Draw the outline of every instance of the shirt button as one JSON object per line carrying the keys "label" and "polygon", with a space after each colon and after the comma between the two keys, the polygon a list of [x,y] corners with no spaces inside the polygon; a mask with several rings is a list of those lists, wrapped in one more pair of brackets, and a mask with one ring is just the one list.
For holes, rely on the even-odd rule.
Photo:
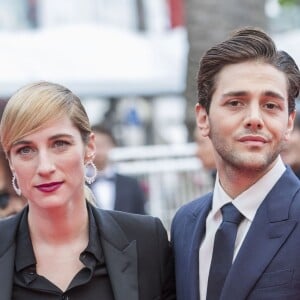
{"label": "shirt button", "polygon": [[62,298],[62,300],[70,300],[70,297],[66,295],[63,295]]}

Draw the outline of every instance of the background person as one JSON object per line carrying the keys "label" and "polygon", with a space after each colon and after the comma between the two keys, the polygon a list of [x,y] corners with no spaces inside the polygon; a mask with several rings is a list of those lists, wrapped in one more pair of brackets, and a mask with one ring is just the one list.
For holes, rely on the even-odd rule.
{"label": "background person", "polygon": [[100,124],[92,126],[92,130],[95,136],[96,150],[94,161],[98,172],[95,182],[90,186],[95,196],[97,206],[106,209],[115,210],[140,214],[145,214],[145,194],[138,181],[134,178],[120,174],[116,170],[109,158],[109,154],[112,149],[116,147],[117,143],[111,131],[103,125]]}
{"label": "background person", "polygon": [[300,263],[299,259],[300,239],[300,183],[292,170],[283,164],[280,154],[292,131],[295,114],[295,100],[299,93],[300,83],[300,74],[297,65],[286,53],[277,50],[271,38],[261,30],[253,28],[244,28],[236,32],[225,41],[210,48],[201,59],[198,75],[198,102],[196,106],[197,124],[203,136],[209,137],[212,141],[216,160],[217,176],[213,192],[187,204],[178,210],[173,221],[171,233],[175,259],[177,300],[194,300],[205,299],[209,300],[280,299],[300,299]]}
{"label": "background person", "polygon": [[283,159],[286,164],[290,165],[293,170],[298,178],[300,179],[300,112],[298,111],[297,110],[294,123],[294,127],[289,140],[286,146],[282,152],[281,154]]}
{"label": "background person", "polygon": [[97,170],[90,177],[85,174],[86,165],[94,166],[92,162],[96,151],[94,136],[91,130],[87,115],[78,97],[61,85],[45,82],[40,82],[24,86],[11,97],[6,107],[1,121],[0,130],[1,141],[13,174],[13,184],[17,193],[21,193],[28,200],[28,205],[20,213],[7,219],[0,220],[0,300],[37,299],[113,299],[117,300],[130,299],[175,299],[173,280],[172,258],[166,232],[159,220],[150,216],[144,216],[97,209],[87,201],[90,195],[84,181],[92,182]]}
{"label": "background person", "polygon": [[216,166],[213,148],[213,145],[209,137],[205,137],[201,134],[200,129],[196,127],[194,131],[194,139],[195,141],[197,146],[196,153],[197,158],[202,162],[203,168],[211,174],[211,177],[213,181],[214,182],[216,174]]}

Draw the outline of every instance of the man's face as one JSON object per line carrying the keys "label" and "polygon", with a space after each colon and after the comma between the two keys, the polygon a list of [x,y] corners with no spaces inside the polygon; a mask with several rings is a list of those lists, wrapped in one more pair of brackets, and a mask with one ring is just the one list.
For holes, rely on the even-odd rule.
{"label": "man's face", "polygon": [[103,133],[95,132],[95,137],[96,151],[95,155],[94,162],[98,170],[102,170],[106,167],[109,162],[109,152],[114,148],[114,144],[109,136]]}
{"label": "man's face", "polygon": [[224,168],[229,167],[243,171],[265,173],[272,167],[275,160],[282,149],[285,142],[288,138],[293,125],[294,114],[288,115],[287,82],[285,75],[270,65],[260,62],[251,61],[225,66],[218,75],[216,79],[216,89],[212,97],[209,115],[207,115],[203,107],[196,105],[198,125],[202,128],[202,133],[210,137],[214,146],[216,154],[217,164],[218,168]]}
{"label": "man's face", "polygon": [[282,157],[285,163],[291,166],[295,171],[299,171],[300,169],[300,129],[298,128],[294,128],[293,132],[291,134],[289,141],[286,146],[282,153]]}

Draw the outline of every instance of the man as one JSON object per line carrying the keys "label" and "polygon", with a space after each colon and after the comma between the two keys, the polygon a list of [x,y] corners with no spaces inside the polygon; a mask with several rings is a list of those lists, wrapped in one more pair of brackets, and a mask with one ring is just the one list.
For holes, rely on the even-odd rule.
{"label": "man", "polygon": [[291,166],[297,177],[300,179],[300,113],[298,110],[297,112],[294,123],[294,128],[289,141],[282,153],[282,157],[285,163]]}
{"label": "man", "polygon": [[[173,221],[171,233],[176,263],[177,300],[216,299],[231,300],[254,299],[300,299],[300,183],[290,168],[284,165],[279,155],[292,132],[295,113],[295,98],[299,95],[300,76],[298,67],[286,53],[277,50],[271,38],[259,29],[245,28],[234,33],[230,38],[208,50],[201,60],[198,76],[198,103],[196,107],[197,124],[203,136],[208,136],[213,143],[217,172],[216,182],[213,192],[182,207],[177,213]],[[231,219],[235,214],[236,220]]]}
{"label": "man", "polygon": [[99,172],[95,182],[90,186],[95,196],[96,204],[100,207],[105,209],[122,211],[140,214],[145,214],[145,196],[143,191],[137,180],[131,177],[123,175],[117,173],[114,167],[109,160],[109,153],[116,145],[115,139],[111,131],[103,125],[96,125],[92,127],[92,129],[95,135],[96,151],[94,162]]}

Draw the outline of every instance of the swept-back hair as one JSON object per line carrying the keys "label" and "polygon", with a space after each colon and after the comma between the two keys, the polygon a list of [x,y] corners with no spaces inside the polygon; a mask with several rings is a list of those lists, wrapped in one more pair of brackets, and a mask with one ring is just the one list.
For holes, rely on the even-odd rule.
{"label": "swept-back hair", "polygon": [[248,61],[257,61],[269,64],[285,74],[288,82],[288,105],[289,113],[295,110],[295,99],[299,95],[300,81],[300,76],[298,67],[295,62],[286,52],[277,50],[274,41],[263,31],[259,29],[247,27],[236,31],[226,40],[212,47],[205,53],[200,62],[197,81],[198,87],[198,101],[206,110],[209,114],[209,110],[212,96],[215,91],[217,78],[221,70],[227,65],[240,63]]}

